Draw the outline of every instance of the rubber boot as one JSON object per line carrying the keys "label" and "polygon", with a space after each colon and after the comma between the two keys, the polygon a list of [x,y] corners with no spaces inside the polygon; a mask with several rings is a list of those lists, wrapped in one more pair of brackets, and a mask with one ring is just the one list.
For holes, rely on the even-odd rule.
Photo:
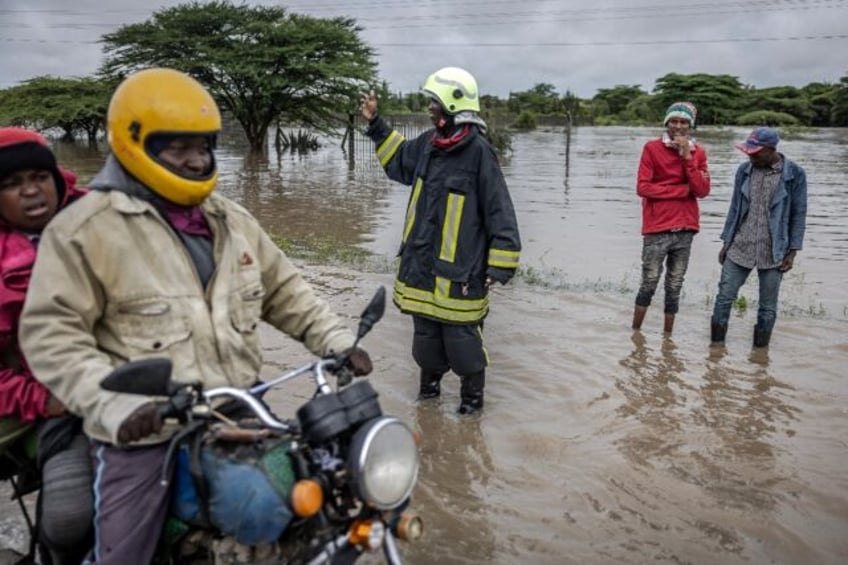
{"label": "rubber boot", "polygon": [[754,326],[753,341],[753,346],[756,348],[764,348],[768,346],[770,341],[771,331],[767,331],[762,329],[757,325]]}
{"label": "rubber boot", "polygon": [[462,415],[470,415],[478,412],[483,409],[484,399],[485,371],[481,371],[470,375],[461,376],[461,391],[460,389],[461,402],[457,412]]}
{"label": "rubber boot", "polygon": [[726,324],[724,325],[716,323],[711,321],[711,345],[719,346],[724,344],[728,327]]}
{"label": "rubber boot", "polygon": [[637,330],[641,329],[642,324],[646,314],[648,307],[644,306],[636,305],[634,311],[632,325],[632,329]]}
{"label": "rubber boot", "polygon": [[675,315],[674,313],[665,313],[664,320],[664,333],[667,335],[671,334],[673,330]]}
{"label": "rubber boot", "polygon": [[421,400],[440,397],[440,382],[444,374],[430,371],[421,370],[420,377],[420,385],[418,398]]}

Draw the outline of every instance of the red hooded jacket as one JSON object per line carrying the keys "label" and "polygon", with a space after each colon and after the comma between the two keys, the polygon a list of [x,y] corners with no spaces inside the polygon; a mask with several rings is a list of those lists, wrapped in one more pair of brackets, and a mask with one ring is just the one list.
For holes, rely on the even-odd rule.
{"label": "red hooded jacket", "polygon": [[[49,394],[48,390],[34,378],[18,345],[17,336],[19,321],[36,256],[36,248],[26,235],[0,222],[0,417],[12,416],[27,423],[47,416],[46,405]],[[63,208],[86,193],[87,190],[75,187],[76,178],[73,173],[60,169],[66,185],[65,193],[59,209]]]}
{"label": "red hooded jacket", "polygon": [[699,144],[694,147],[689,160],[683,160],[675,149],[666,147],[662,139],[655,139],[644,144],[638,172],[637,194],[642,197],[642,235],[677,230],[691,230],[696,232],[700,229],[698,199],[707,197],[710,192],[710,178],[708,173],[706,152]]}

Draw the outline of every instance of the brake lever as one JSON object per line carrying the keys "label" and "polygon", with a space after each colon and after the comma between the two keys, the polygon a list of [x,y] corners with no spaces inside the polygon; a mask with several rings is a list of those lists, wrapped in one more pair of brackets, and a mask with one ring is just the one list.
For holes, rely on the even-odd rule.
{"label": "brake lever", "polygon": [[348,361],[350,354],[338,353],[327,357],[334,362],[326,366],[325,369],[336,376],[338,386],[341,387],[346,386],[351,383],[355,375],[349,366]]}
{"label": "brake lever", "polygon": [[169,398],[168,401],[159,404],[159,415],[163,420],[167,418],[176,418],[181,424],[185,424],[188,420],[188,415],[194,401],[194,395],[188,391],[179,392]]}
{"label": "brake lever", "polygon": [[352,382],[354,375],[353,371],[344,364],[336,373],[338,387],[343,387],[348,385]]}

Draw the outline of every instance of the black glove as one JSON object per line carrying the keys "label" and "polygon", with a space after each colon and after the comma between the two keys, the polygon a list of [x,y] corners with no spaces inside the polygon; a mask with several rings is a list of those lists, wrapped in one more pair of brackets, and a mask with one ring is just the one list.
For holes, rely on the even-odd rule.
{"label": "black glove", "polygon": [[150,402],[139,407],[127,418],[123,422],[119,428],[118,433],[118,443],[125,444],[133,442],[158,432],[162,429],[163,423],[157,404]]}
{"label": "black glove", "polygon": [[346,358],[345,367],[349,368],[357,376],[363,376],[368,374],[374,369],[369,355],[365,350],[358,348],[354,349],[349,349],[344,352]]}
{"label": "black glove", "polygon": [[515,269],[505,269],[494,267],[489,267],[486,272],[487,278],[491,278],[493,282],[488,286],[493,286],[495,281],[500,283],[504,285],[513,277],[515,273]]}

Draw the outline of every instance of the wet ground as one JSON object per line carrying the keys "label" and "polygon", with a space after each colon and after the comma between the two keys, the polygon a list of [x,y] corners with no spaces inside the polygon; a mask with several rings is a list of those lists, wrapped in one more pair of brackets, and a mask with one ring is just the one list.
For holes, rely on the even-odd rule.
{"label": "wet ground", "polygon": [[[496,288],[485,334],[492,362],[488,372],[486,407],[482,417],[461,419],[453,413],[458,403],[458,379],[448,377],[440,401],[415,402],[417,372],[410,354],[411,322],[392,307],[364,344],[376,361],[372,380],[387,413],[394,413],[422,432],[422,468],[413,503],[428,527],[423,542],[402,549],[408,563],[690,563],[695,564],[848,563],[848,387],[844,376],[848,353],[848,230],[843,226],[848,207],[848,131],[829,130],[786,139],[781,150],[806,167],[811,188],[807,239],[792,274],[783,282],[781,310],[769,352],[751,351],[752,308],[734,312],[725,349],[709,349],[708,318],[718,276],[718,239],[739,154],[731,146],[746,130],[699,131],[710,157],[714,193],[702,204],[702,232],[696,237],[681,310],[672,338],[662,337],[660,308],[650,309],[642,333],[628,329],[639,269],[639,205],[634,186],[640,147],[656,130],[635,128],[581,128],[573,135],[568,178],[565,174],[565,138],[560,131],[516,135],[513,156],[503,162],[523,231],[525,273],[510,285]],[[223,144],[221,189],[250,208],[268,229],[292,240],[322,237],[389,256],[397,241],[407,191],[383,179],[381,170],[364,154],[352,166],[335,146],[309,156],[284,155],[280,162],[244,162],[235,145]],[[368,269],[304,265],[307,276],[336,307],[354,320],[378,285],[391,286],[390,276]],[[269,330],[265,334],[268,376],[307,361],[306,352]],[[310,389],[294,383],[269,397],[282,412],[305,401]],[[97,159],[79,150],[71,163],[84,172],[97,166]],[[16,518],[13,508],[3,503],[0,530]],[[753,283],[742,289],[750,302],[757,297]]]}

